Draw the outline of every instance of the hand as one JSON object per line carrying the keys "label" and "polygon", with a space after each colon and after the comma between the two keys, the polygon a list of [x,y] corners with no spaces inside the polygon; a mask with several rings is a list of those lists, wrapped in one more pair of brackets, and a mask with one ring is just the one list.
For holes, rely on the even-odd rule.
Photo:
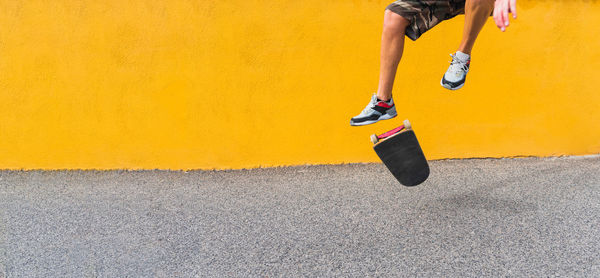
{"label": "hand", "polygon": [[511,13],[516,20],[517,15],[516,6],[516,0],[495,0],[495,7],[493,13],[494,20],[497,26],[504,32],[509,24],[509,13]]}

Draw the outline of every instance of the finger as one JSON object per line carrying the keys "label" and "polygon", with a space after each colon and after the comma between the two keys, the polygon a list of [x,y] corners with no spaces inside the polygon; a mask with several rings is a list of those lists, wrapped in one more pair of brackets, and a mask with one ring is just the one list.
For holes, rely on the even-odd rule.
{"label": "finger", "polygon": [[507,1],[505,1],[505,5],[503,7],[502,14],[504,25],[507,26],[509,25],[509,2]]}
{"label": "finger", "polygon": [[[498,20],[500,24],[500,28],[503,33],[506,29],[506,21],[504,16],[505,12],[505,5],[504,5],[501,3],[499,4],[498,15]],[[498,1],[501,2],[502,2],[503,1]]]}
{"label": "finger", "polygon": [[499,10],[500,10],[499,5],[496,4],[496,7],[494,8],[493,15],[494,20],[497,27],[503,31],[504,26],[501,19],[501,14]]}
{"label": "finger", "polygon": [[511,11],[513,15],[513,19],[514,17],[516,20],[517,16],[516,1],[517,0],[511,0],[510,3],[510,11]]}

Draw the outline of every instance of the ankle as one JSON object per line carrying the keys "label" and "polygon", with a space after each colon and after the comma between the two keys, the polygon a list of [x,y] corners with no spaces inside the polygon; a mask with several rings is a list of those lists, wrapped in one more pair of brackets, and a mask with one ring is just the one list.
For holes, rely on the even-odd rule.
{"label": "ankle", "polygon": [[377,95],[378,102],[379,101],[389,102],[392,98],[390,94],[390,96],[385,96],[378,94]]}
{"label": "ankle", "polygon": [[471,58],[470,57],[471,55],[469,51],[468,53],[460,50],[459,50],[457,51],[456,51],[455,55],[462,60],[466,60]]}

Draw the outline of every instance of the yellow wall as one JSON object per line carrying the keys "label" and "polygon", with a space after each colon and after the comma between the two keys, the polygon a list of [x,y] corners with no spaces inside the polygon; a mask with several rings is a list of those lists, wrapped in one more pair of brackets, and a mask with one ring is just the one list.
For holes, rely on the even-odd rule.
{"label": "yellow wall", "polygon": [[0,169],[128,168],[213,169],[323,163],[378,162],[369,142],[369,134],[393,128],[405,118],[411,119],[428,159],[479,157],[574,155],[600,153],[600,1],[553,1],[519,0],[519,19],[503,34],[489,22],[478,40],[466,88],[452,93],[438,84],[460,39],[463,16],[442,24],[416,42],[408,42],[394,93],[399,112],[399,118],[367,127],[349,127],[349,118],[362,110],[377,87],[380,34],[383,12],[389,1],[302,1],[130,0],[52,0],[0,0]]}

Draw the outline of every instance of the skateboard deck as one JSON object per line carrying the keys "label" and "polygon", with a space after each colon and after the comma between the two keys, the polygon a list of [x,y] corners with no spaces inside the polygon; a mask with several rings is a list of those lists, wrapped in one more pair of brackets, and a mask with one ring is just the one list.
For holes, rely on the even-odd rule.
{"label": "skateboard deck", "polygon": [[376,153],[395,178],[404,186],[415,186],[422,183],[428,178],[430,171],[427,161],[417,139],[415,134],[409,121],[405,120],[403,125],[380,135],[371,135],[371,140],[374,144],[373,147]]}

